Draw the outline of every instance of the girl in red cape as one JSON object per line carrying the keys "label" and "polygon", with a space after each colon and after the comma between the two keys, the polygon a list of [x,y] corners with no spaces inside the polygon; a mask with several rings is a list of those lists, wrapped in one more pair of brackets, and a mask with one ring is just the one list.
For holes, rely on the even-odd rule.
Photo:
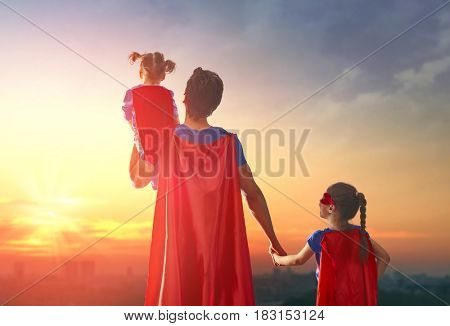
{"label": "girl in red cape", "polygon": [[[167,73],[173,72],[175,68],[175,63],[171,60],[166,60],[161,52],[152,52],[141,54],[133,51],[129,56],[131,64],[139,60],[140,65],[139,70],[139,75],[143,83],[133,87],[126,92],[123,102],[122,109],[124,113],[124,117],[129,123],[134,133],[134,147],[138,154],[139,158],[156,164],[153,149],[157,148],[157,144],[160,137],[159,133],[164,128],[173,128],[179,124],[177,108],[173,97],[175,93],[160,84],[165,78]],[[153,189],[156,189],[156,179],[150,180],[146,183],[152,182]]]}
{"label": "girl in red cape", "polygon": [[[339,182],[330,186],[319,202],[320,212],[320,217],[326,219],[330,227],[322,230],[315,231],[308,239],[303,249],[298,253],[294,255],[279,256],[270,249],[276,264],[281,266],[296,265],[302,265],[315,254],[317,264],[316,275],[318,282],[318,287],[316,301],[316,305],[348,305],[357,306],[377,304],[377,280],[384,272],[390,259],[388,253],[370,237],[366,230],[366,206],[367,202],[363,193],[357,191],[355,187],[347,183]],[[348,223],[360,209],[360,226]]]}
{"label": "girl in red cape", "polygon": [[286,254],[276,237],[264,195],[256,184],[243,154],[242,147],[236,135],[209,125],[207,119],[222,101],[223,82],[216,73],[197,67],[187,83],[185,93],[186,119],[184,124],[164,129],[157,156],[157,165],[139,157],[135,148],[130,162],[130,176],[137,187],[145,186],[149,179],[157,175],[158,190],[153,225],[145,305],[182,305],[186,306],[213,305],[255,305],[250,259],[241,196],[241,189],[245,195],[250,209],[268,237],[274,251],[282,255]]}

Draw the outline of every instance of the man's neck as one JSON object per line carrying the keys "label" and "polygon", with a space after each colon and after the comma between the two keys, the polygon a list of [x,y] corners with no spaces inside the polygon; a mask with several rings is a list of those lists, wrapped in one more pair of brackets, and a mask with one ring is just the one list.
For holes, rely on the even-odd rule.
{"label": "man's neck", "polygon": [[211,127],[208,122],[206,118],[195,119],[191,118],[187,113],[184,123],[184,124],[193,129],[197,130],[206,129],[210,127]]}

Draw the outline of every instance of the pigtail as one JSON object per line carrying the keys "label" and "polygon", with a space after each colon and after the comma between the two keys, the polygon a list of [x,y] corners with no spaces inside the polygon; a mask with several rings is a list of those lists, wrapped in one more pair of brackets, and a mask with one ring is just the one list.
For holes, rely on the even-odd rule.
{"label": "pigtail", "polygon": [[165,71],[168,73],[170,73],[174,71],[176,63],[171,60],[165,60]]}
{"label": "pigtail", "polygon": [[367,202],[363,193],[358,192],[356,195],[359,203],[360,217],[360,240],[361,238],[360,247],[360,256],[361,262],[365,262],[367,260],[368,256],[368,240],[366,234],[366,208]]}
{"label": "pigtail", "polygon": [[129,56],[130,57],[128,57],[131,64],[132,64],[138,60],[139,59],[143,57],[144,56],[136,52],[132,52]]}

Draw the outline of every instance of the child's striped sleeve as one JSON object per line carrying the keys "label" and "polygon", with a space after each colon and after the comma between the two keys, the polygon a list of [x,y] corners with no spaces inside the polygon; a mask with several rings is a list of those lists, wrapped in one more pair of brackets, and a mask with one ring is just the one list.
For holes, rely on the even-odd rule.
{"label": "child's striped sleeve", "polygon": [[127,121],[131,121],[132,120],[133,104],[132,91],[130,88],[126,93],[123,102],[122,109],[124,113],[124,117]]}
{"label": "child's striped sleeve", "polygon": [[174,97],[174,92],[171,90],[169,90],[172,98],[172,103],[173,115],[177,122],[179,123],[179,116],[178,111]]}

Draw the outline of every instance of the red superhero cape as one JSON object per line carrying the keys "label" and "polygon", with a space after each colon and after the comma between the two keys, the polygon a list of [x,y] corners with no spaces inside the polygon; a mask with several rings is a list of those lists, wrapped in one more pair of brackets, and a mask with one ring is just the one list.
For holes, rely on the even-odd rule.
{"label": "red superhero cape", "polygon": [[178,119],[174,116],[173,103],[173,98],[170,91],[164,87],[156,85],[147,86],[143,85],[132,90],[133,96],[133,105],[136,117],[136,126],[138,131],[141,144],[144,151],[144,159],[152,164],[156,164],[156,160],[160,149],[161,130],[165,128],[174,128],[178,123]]}
{"label": "red superhero cape", "polygon": [[[316,304],[322,306],[338,306],[349,305],[354,306],[373,305],[377,305],[377,267],[372,245],[367,234],[361,235],[359,229],[344,231],[333,231],[325,233],[321,243],[322,249],[320,261],[320,268]],[[368,241],[368,258],[363,264],[360,260],[360,242],[361,236],[365,236]]]}
{"label": "red superhero cape", "polygon": [[158,190],[153,225],[145,305],[184,305],[188,306],[211,305],[255,305],[254,298],[251,267],[239,181],[235,147],[235,137],[230,133],[209,144],[194,144],[177,136],[171,131],[161,157],[158,180]]}

